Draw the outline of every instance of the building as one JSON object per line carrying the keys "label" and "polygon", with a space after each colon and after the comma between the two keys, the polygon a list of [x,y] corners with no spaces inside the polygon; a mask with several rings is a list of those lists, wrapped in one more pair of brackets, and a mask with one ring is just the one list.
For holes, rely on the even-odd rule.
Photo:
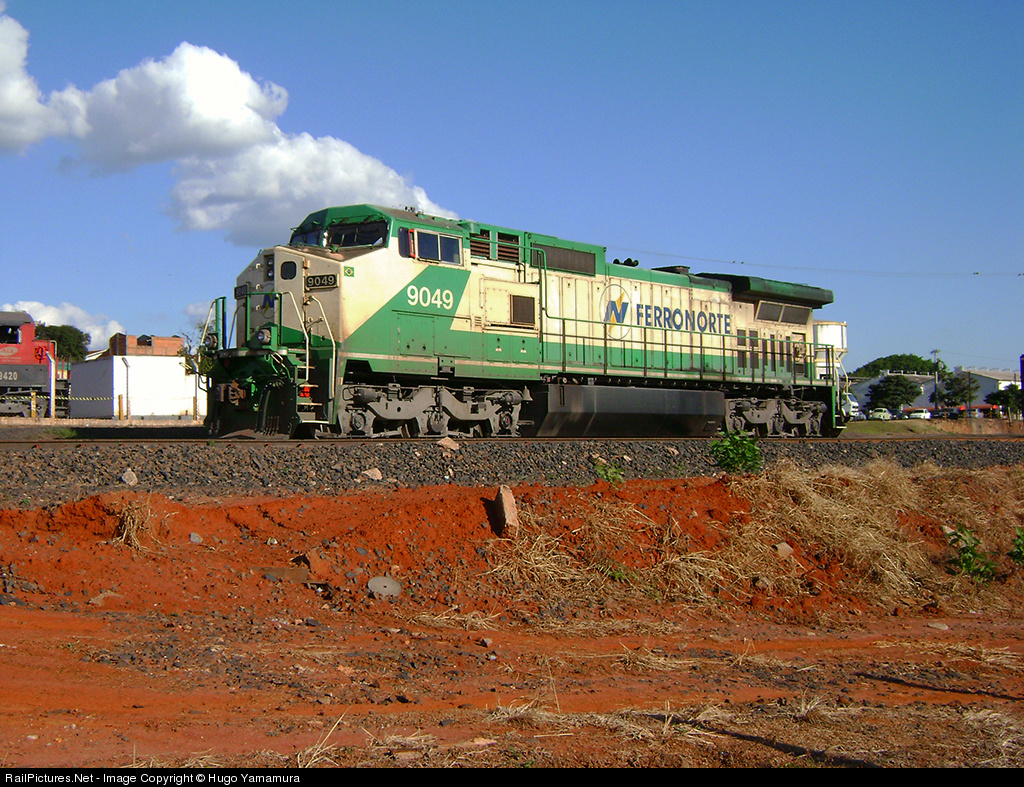
{"label": "building", "polygon": [[[1004,389],[1011,384],[1020,385],[1020,376],[1018,371],[983,368],[955,367],[951,370],[953,375],[969,375],[971,380],[978,382],[978,389],[971,403],[972,408],[989,409],[984,400],[991,392]],[[918,384],[921,390],[920,395],[905,409],[915,409],[919,408],[934,409],[935,376],[895,371],[887,371],[878,376],[854,383],[850,389],[857,399],[862,408],[866,408],[870,398],[869,389],[886,376],[901,375]]]}
{"label": "building", "polygon": [[978,391],[971,405],[984,403],[987,395],[1006,388],[1011,384],[1020,386],[1020,375],[1018,371],[987,368],[954,367],[953,373],[957,375],[965,374],[978,383]]}
{"label": "building", "polygon": [[902,376],[919,385],[920,393],[913,403],[907,406],[910,409],[925,408],[929,409],[935,406],[930,400],[935,388],[935,382],[933,376],[899,371],[885,371],[878,376],[859,381],[850,385],[850,392],[855,396],[861,407],[862,411],[866,414],[869,407],[870,397],[870,389],[886,377],[894,375]]}
{"label": "building", "polygon": [[199,389],[201,377],[188,370],[183,354],[184,340],[178,337],[135,336],[116,334],[110,338],[108,348],[72,365],[69,413],[71,418],[145,419],[164,418],[201,420],[205,415],[206,403],[205,392]]}

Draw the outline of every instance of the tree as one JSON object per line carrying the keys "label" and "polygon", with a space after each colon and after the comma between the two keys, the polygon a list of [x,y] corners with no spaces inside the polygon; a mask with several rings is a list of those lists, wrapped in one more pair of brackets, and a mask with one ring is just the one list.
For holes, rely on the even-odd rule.
{"label": "tree", "polygon": [[946,368],[940,360],[928,360],[914,354],[896,354],[875,359],[859,368],[850,374],[851,377],[861,377],[868,378],[877,376],[886,371],[891,370],[917,374],[925,374],[930,375],[934,374],[937,365],[942,369]]}
{"label": "tree", "polygon": [[1024,409],[1024,398],[1022,398],[1022,392],[1019,386],[1015,384],[1010,384],[1006,388],[989,393],[985,399],[986,403],[1000,407],[1004,410],[1012,417],[1018,416]]}
{"label": "tree", "polygon": [[891,411],[900,410],[904,406],[912,403],[922,392],[921,386],[909,379],[901,375],[890,375],[883,378],[876,384],[870,387],[868,393],[870,408],[884,408]]}
{"label": "tree", "polygon": [[57,346],[57,354],[59,359],[74,362],[83,360],[88,352],[88,347],[91,342],[91,335],[73,326],[67,325],[48,326],[44,323],[38,323],[35,332],[37,338],[55,341]]}
{"label": "tree", "polygon": [[213,359],[199,351],[205,328],[205,322],[199,322],[180,334],[183,341],[183,346],[178,352],[179,356],[183,357],[186,374],[196,374],[207,375],[213,367]]}
{"label": "tree", "polygon": [[969,409],[980,388],[977,380],[972,378],[967,374],[961,372],[960,374],[947,376],[940,381],[938,400],[953,407],[962,406]]}

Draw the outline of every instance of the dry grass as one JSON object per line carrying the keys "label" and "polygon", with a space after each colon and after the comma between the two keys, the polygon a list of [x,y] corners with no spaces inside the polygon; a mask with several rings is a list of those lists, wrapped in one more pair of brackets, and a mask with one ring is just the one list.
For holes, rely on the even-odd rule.
{"label": "dry grass", "polygon": [[922,507],[948,528],[964,527],[979,537],[985,550],[993,556],[1003,556],[1010,550],[1015,528],[1024,525],[1024,466],[986,468],[982,470],[943,470],[930,464],[918,469],[915,480],[921,489]]}
{"label": "dry grass", "polygon": [[[793,767],[808,765],[911,767],[959,766],[1020,768],[1024,763],[1024,725],[1016,715],[1004,709],[952,705],[902,704],[887,706],[881,704],[841,706],[812,693],[773,703],[760,702],[722,707],[715,705],[673,708],[669,701],[660,706],[599,712],[561,712],[534,701],[500,705],[453,743],[443,743],[424,731],[393,733],[360,729],[366,737],[365,747],[333,747],[329,741],[333,728],[318,743],[291,757],[270,750],[218,757],[205,752],[172,759],[131,759],[131,767],[353,767],[507,767],[512,763],[522,765],[548,764],[578,767],[582,764],[668,765],[683,763]],[[598,761],[585,754],[600,749]],[[717,759],[693,755],[700,751]]]}
{"label": "dry grass", "polygon": [[533,737],[585,735],[587,730],[604,730],[622,739],[641,742],[663,742],[672,739],[682,739],[698,745],[707,745],[722,736],[710,726],[730,721],[733,716],[712,705],[696,711],[673,710],[667,702],[664,709],[652,710],[625,709],[613,712],[585,712],[571,713],[551,712],[540,707],[535,700],[530,702],[498,707],[489,717],[488,721],[529,727],[541,731]]}
{"label": "dry grass", "polygon": [[299,768],[329,767],[337,765],[337,761],[333,756],[337,748],[335,744],[328,743],[330,738],[345,716],[340,716],[318,741],[311,746],[298,752],[295,757],[295,765]]}
{"label": "dry grass", "polygon": [[490,713],[488,720],[505,723],[524,723],[532,725],[550,724],[563,722],[567,717],[548,711],[541,707],[539,699],[535,698],[528,701],[514,701],[507,705],[498,704],[494,711]]}
{"label": "dry grass", "polygon": [[[503,542],[505,548],[496,564],[488,573],[507,586],[531,590],[543,596],[548,595],[566,598],[587,598],[604,591],[608,583],[607,575],[600,570],[592,549],[580,548],[571,536],[576,534],[556,533],[550,522],[540,517],[526,504],[519,507],[520,526],[514,538]],[[606,541],[609,533],[616,530],[615,524],[603,519],[593,518],[592,541]]]}
{"label": "dry grass", "polygon": [[[735,545],[730,561],[740,573],[767,578],[777,593],[796,594],[806,565],[793,563],[788,571],[780,571],[780,561],[765,550],[759,555],[743,546],[745,541],[767,544],[783,541],[802,545],[806,559],[842,565],[841,585],[844,592],[869,602],[889,605],[904,598],[941,596],[945,599],[975,597],[980,590],[969,582],[957,581],[947,570],[948,550],[933,538],[930,543],[906,523],[914,518],[935,528],[962,526],[980,537],[988,554],[999,555],[1008,551],[1015,529],[1024,519],[1024,468],[992,468],[978,471],[944,470],[928,464],[909,470],[880,459],[860,468],[829,466],[811,472],[786,461],[779,463],[762,476],[737,479],[732,488],[751,502],[751,510],[757,512]],[[980,500],[1004,500],[997,510]]]}
{"label": "dry grass", "polygon": [[966,712],[965,720],[968,725],[978,730],[981,735],[993,741],[997,755],[978,764],[983,767],[1005,767],[1020,768],[1024,763],[1024,724],[1016,718],[992,709],[971,709]]}
{"label": "dry grass", "polygon": [[454,628],[471,631],[488,630],[493,630],[497,628],[496,620],[499,614],[487,614],[477,611],[464,613],[454,608],[438,613],[422,612],[411,619],[419,625],[434,628]]}
{"label": "dry grass", "polygon": [[629,635],[647,635],[663,637],[683,634],[689,629],[683,624],[675,621],[641,620],[632,618],[606,618],[595,620],[580,619],[566,622],[560,621],[542,621],[537,624],[538,630],[557,632],[567,636],[586,637],[599,637]]}
{"label": "dry grass", "polygon": [[514,538],[505,541],[496,563],[489,573],[507,586],[523,589],[535,597],[576,601],[598,597],[610,598],[645,597],[660,601],[683,600],[695,603],[713,602],[709,589],[731,583],[734,579],[730,565],[711,553],[691,550],[672,522],[656,523],[636,507],[626,502],[581,498],[556,513],[540,515],[524,503],[520,508],[520,527]]}
{"label": "dry grass", "polygon": [[632,649],[622,646],[622,653],[615,656],[615,664],[627,670],[644,672],[649,671],[673,671],[696,664],[696,660],[676,658],[653,651],[647,647]]}
{"label": "dry grass", "polygon": [[964,643],[923,640],[890,640],[877,643],[875,647],[884,648],[900,647],[910,650],[948,658],[970,661],[994,668],[1017,672],[1024,670],[1024,657],[1005,648],[988,648],[978,645],[969,645]]}
{"label": "dry grass", "polygon": [[148,500],[144,506],[137,501],[128,501],[115,513],[117,517],[117,525],[113,542],[127,546],[137,551],[146,551],[142,540],[150,531],[150,523],[153,517]]}
{"label": "dry grass", "polygon": [[[801,545],[821,563],[841,563],[853,594],[876,603],[919,594],[926,577],[933,573],[926,555],[900,522],[900,515],[921,506],[920,492],[910,473],[890,463],[878,461],[860,468],[828,467],[812,472],[788,462],[780,462],[763,475],[738,479],[733,489],[751,501],[751,510],[757,513],[733,542],[732,561],[740,574],[759,578],[784,595],[799,595],[806,564],[780,561],[769,546],[782,542]],[[747,543],[761,544],[762,549],[749,550]]]}
{"label": "dry grass", "polygon": [[132,762],[120,767],[153,769],[162,768],[185,768],[189,769],[222,768],[226,766],[226,759],[209,751],[200,753],[192,753],[183,759],[175,759],[170,761],[155,757],[151,757],[144,760],[138,758],[137,753],[133,751]]}
{"label": "dry grass", "polygon": [[[520,504],[520,528],[513,538],[502,540],[490,575],[525,598],[555,603],[644,597],[657,601],[678,601],[709,607],[754,596],[796,600],[819,592],[821,583],[828,583],[835,594],[886,607],[914,599],[942,601],[959,607],[981,602],[999,607],[1019,604],[1008,588],[988,587],[948,570],[952,552],[941,530],[960,527],[978,536],[985,552],[1002,564],[1002,578],[1022,573],[1006,559],[1016,528],[1024,524],[1024,467],[994,468],[973,471],[945,470],[928,464],[909,470],[881,459],[860,467],[828,466],[809,470],[784,460],[760,475],[730,479],[730,491],[749,502],[750,514],[725,523],[712,523],[724,546],[714,551],[694,548],[693,538],[673,521],[656,522],[630,503],[580,496],[569,504],[541,514]],[[794,547],[791,556],[776,549],[780,543]]]}
{"label": "dry grass", "polygon": [[437,739],[429,734],[418,731],[411,734],[389,734],[377,737],[363,728],[363,732],[370,738],[370,749],[379,752],[424,752],[437,745]]}

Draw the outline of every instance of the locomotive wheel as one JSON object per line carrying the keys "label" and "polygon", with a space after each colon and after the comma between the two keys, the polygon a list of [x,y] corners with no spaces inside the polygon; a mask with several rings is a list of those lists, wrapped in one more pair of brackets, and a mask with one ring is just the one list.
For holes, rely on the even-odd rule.
{"label": "locomotive wheel", "polygon": [[444,435],[447,431],[449,418],[442,410],[432,410],[426,414],[426,424],[428,433],[438,435]]}

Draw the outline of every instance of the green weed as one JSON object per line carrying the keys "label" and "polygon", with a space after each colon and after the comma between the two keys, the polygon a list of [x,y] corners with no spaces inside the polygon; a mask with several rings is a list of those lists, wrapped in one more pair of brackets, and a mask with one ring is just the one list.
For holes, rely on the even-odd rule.
{"label": "green weed", "polygon": [[1024,529],[1017,527],[1015,530],[1015,537],[1012,543],[1012,547],[1008,555],[1014,562],[1021,566],[1024,566]]}
{"label": "green weed", "polygon": [[597,563],[596,569],[610,580],[618,583],[631,585],[638,583],[638,578],[635,572],[631,571],[621,564],[611,561]]}
{"label": "green weed", "polygon": [[762,460],[760,450],[754,438],[742,433],[728,433],[720,431],[716,437],[720,438],[709,442],[709,450],[718,467],[728,473],[755,473],[761,468]]}
{"label": "green weed", "polygon": [[615,465],[604,461],[596,461],[594,464],[594,473],[600,479],[610,484],[619,484],[623,482],[624,478],[624,474],[622,469]]}
{"label": "green weed", "polygon": [[995,575],[995,562],[980,548],[981,544],[979,537],[959,525],[955,532],[950,535],[950,542],[956,553],[952,560],[952,566],[957,573],[966,575],[979,582],[986,583],[992,580]]}

